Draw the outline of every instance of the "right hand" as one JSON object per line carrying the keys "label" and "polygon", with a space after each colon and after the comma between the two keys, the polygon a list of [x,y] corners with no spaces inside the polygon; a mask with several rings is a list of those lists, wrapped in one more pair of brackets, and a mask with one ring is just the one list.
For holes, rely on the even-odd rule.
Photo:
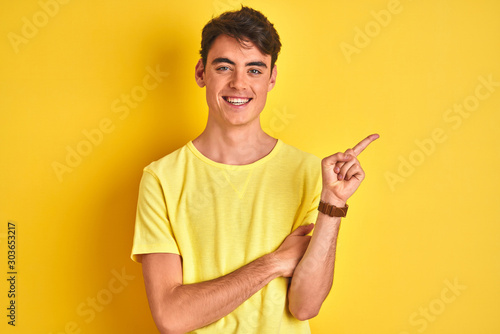
{"label": "right hand", "polygon": [[295,268],[305,253],[309,244],[311,238],[308,234],[313,230],[315,224],[311,224],[298,227],[289,235],[285,239],[278,249],[273,253],[278,262],[280,269],[280,276],[285,277],[292,277]]}
{"label": "right hand", "polygon": [[360,153],[371,143],[375,140],[379,138],[379,134],[372,134],[364,139],[351,149],[346,150],[343,154],[340,152],[325,158],[322,161],[322,176],[323,182],[322,199],[336,206],[344,206],[347,200],[357,189],[364,178],[365,174],[357,158]]}

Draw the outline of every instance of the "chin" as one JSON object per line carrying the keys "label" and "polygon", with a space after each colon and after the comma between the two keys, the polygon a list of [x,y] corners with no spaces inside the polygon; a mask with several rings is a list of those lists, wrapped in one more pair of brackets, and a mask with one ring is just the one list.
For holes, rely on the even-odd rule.
{"label": "chin", "polygon": [[254,118],[246,117],[243,115],[233,115],[229,117],[226,117],[226,122],[234,126],[242,126],[247,125],[257,120],[258,122],[258,119]]}

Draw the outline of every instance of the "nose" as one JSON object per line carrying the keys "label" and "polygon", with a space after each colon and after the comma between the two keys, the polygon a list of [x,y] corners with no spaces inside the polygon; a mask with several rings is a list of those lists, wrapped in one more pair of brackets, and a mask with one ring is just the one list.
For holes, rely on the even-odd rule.
{"label": "nose", "polygon": [[246,81],[245,70],[235,69],[231,78],[230,85],[231,88],[238,90],[245,90],[247,85]]}

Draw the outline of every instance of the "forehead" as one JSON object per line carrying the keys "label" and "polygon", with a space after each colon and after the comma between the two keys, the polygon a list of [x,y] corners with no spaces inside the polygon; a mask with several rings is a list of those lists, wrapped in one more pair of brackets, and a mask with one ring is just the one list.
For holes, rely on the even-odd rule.
{"label": "forehead", "polygon": [[264,54],[257,48],[253,42],[247,41],[242,44],[235,39],[226,35],[220,35],[214,41],[207,55],[207,63],[211,63],[213,59],[221,57],[227,58],[237,63],[240,61],[246,61],[250,60],[255,61],[257,60],[262,61],[270,66],[271,56]]}

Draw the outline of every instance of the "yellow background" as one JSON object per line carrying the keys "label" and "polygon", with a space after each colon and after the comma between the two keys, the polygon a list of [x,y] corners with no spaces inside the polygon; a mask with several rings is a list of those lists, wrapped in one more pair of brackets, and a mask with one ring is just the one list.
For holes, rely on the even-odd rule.
{"label": "yellow background", "polygon": [[[286,142],[322,157],[346,149],[374,131],[382,135],[360,158],[367,173],[366,181],[350,201],[351,210],[341,227],[334,286],[318,317],[311,321],[313,333],[413,334],[418,333],[500,333],[500,285],[500,229],[498,133],[500,129],[500,2],[493,0],[460,1],[442,0],[361,1],[242,1],[266,14],[278,29],[284,46],[278,60],[279,78],[263,113],[262,127]],[[202,26],[215,14],[239,6],[235,0],[133,1],[67,0],[44,15],[41,3],[54,4],[53,0],[2,1],[0,8],[0,203],[1,333],[156,333],[145,295],[140,266],[130,260],[138,185],[143,167],[186,143],[203,131],[207,113],[204,91],[196,86],[194,76]],[[17,327],[7,326],[7,249],[5,245],[8,221],[16,221],[18,246]],[[139,93],[150,68],[169,74],[125,115],[121,97]],[[53,163],[66,164],[67,148],[88,150],[74,166],[58,176]],[[107,132],[89,148],[84,133],[100,127],[104,121]],[[462,115],[448,110],[466,102],[473,111]],[[488,90],[479,78],[497,83]],[[23,26],[36,21],[35,32]],[[461,285],[454,293],[446,284]],[[128,276],[120,281],[115,278],[118,272]]]}

